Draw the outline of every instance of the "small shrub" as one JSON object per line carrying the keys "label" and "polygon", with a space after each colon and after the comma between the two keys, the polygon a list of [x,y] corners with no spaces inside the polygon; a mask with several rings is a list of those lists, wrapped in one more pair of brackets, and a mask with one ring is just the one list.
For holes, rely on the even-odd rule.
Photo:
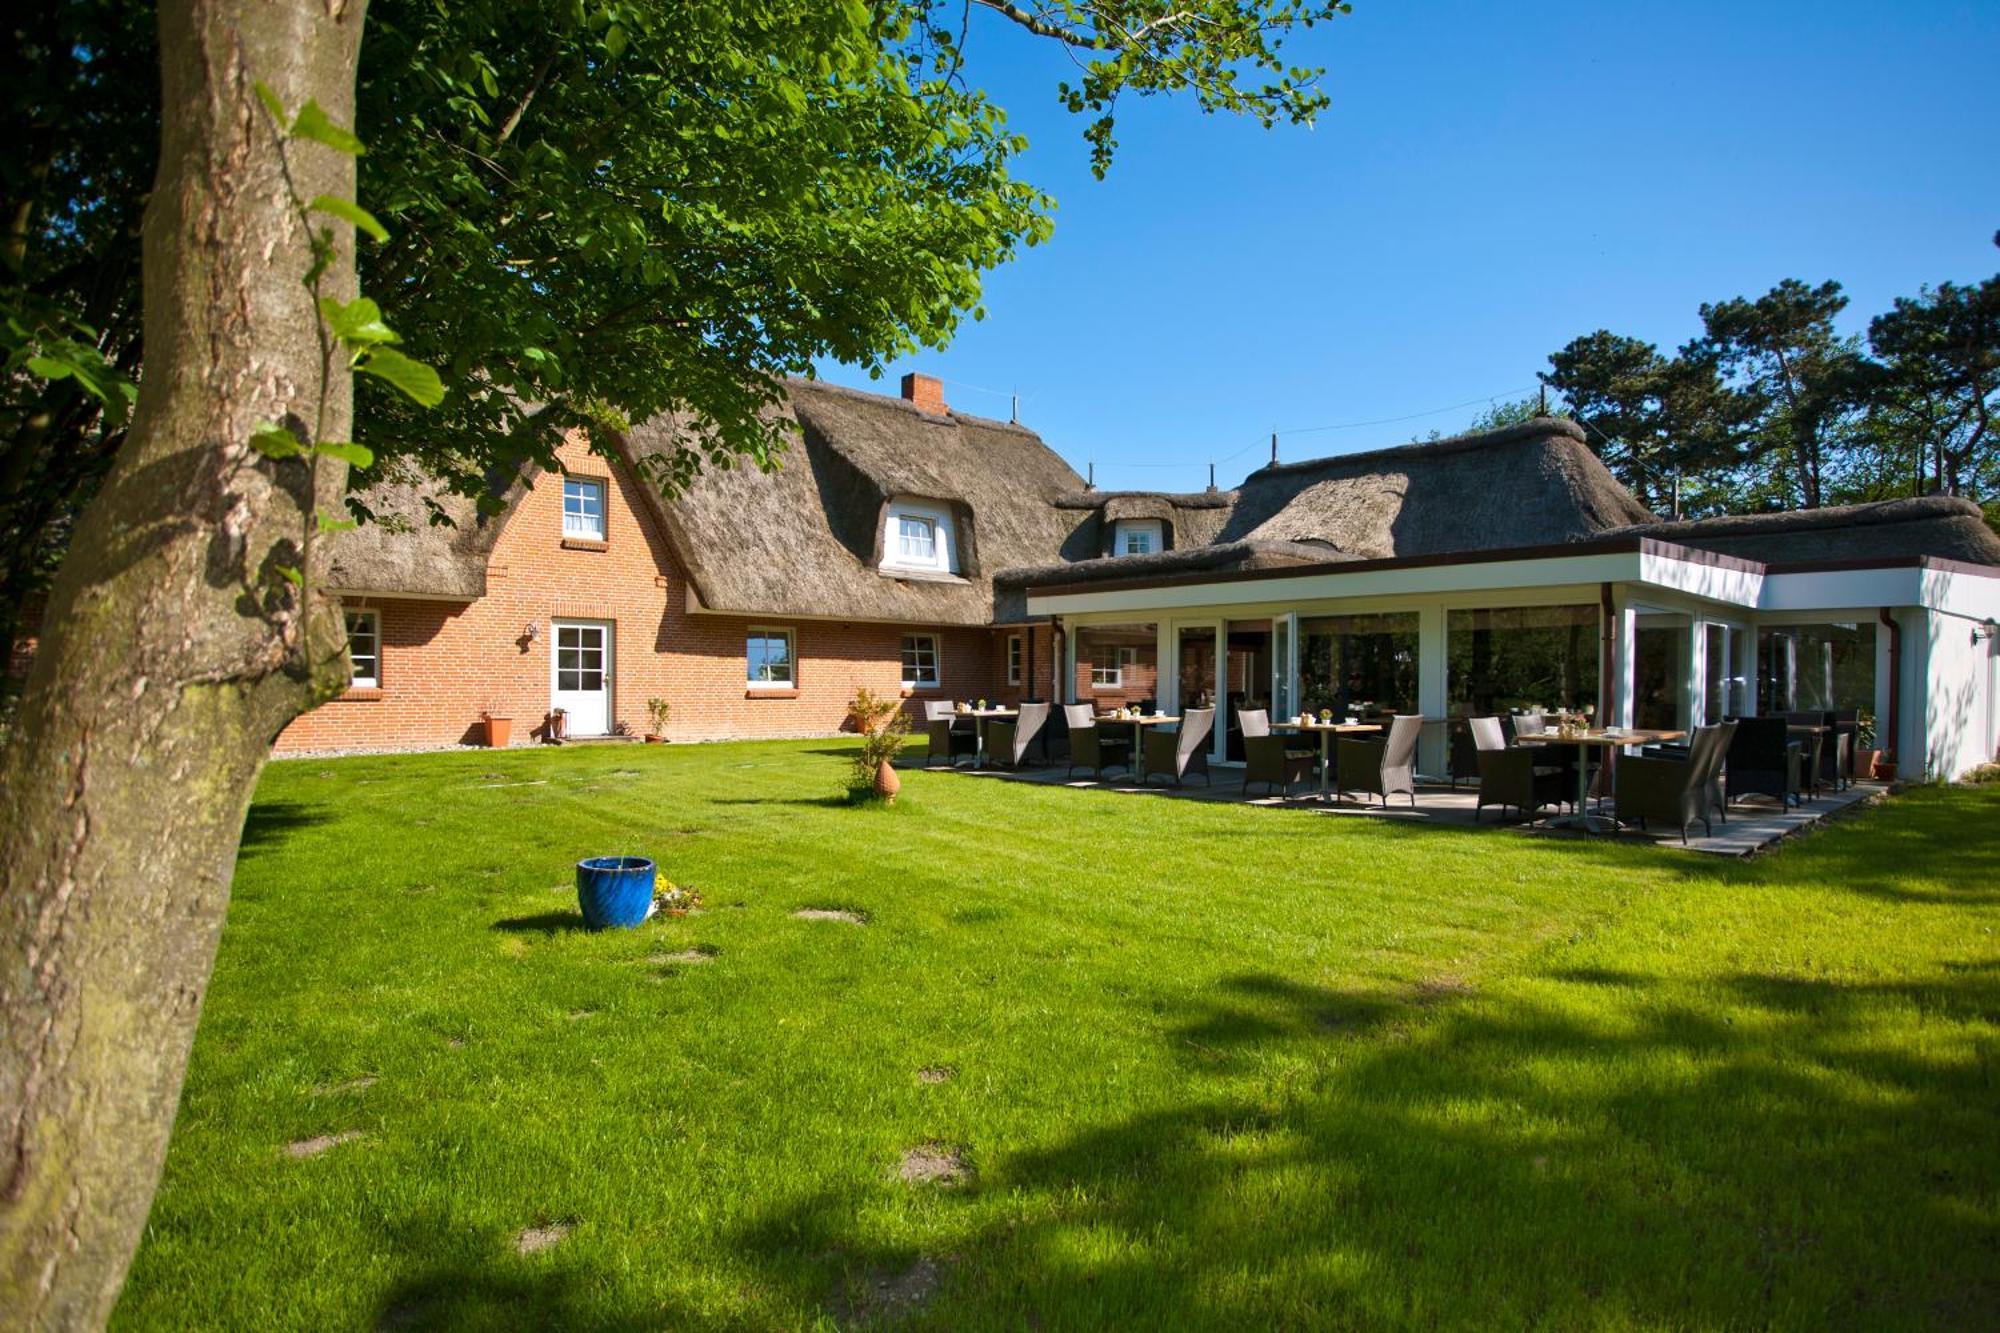
{"label": "small shrub", "polygon": [[899,699],[881,696],[863,687],[849,704],[857,733],[862,737],[862,746],[854,761],[852,787],[872,786],[880,765],[893,762],[908,742],[910,723]]}
{"label": "small shrub", "polygon": [[652,733],[658,735],[664,735],[670,716],[671,706],[668,700],[656,696],[647,699],[647,709],[652,722]]}

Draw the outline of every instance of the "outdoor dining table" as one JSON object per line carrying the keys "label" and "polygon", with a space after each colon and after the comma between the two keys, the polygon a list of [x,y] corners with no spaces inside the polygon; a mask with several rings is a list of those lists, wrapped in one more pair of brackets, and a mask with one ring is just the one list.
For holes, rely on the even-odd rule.
{"label": "outdoor dining table", "polygon": [[969,717],[975,720],[976,751],[975,756],[975,769],[984,768],[985,760],[987,723],[992,720],[1000,720],[1018,718],[1019,709],[996,708],[980,709],[969,708],[954,714],[959,717]]}
{"label": "outdoor dining table", "polygon": [[1328,800],[1331,795],[1331,780],[1334,761],[1332,749],[1333,739],[1340,735],[1379,734],[1383,729],[1382,725],[1370,723],[1322,722],[1312,718],[1302,722],[1293,719],[1270,722],[1272,730],[1294,730],[1319,734],[1322,753],[1318,789],[1319,800]]}
{"label": "outdoor dining table", "polygon": [[1686,738],[1686,731],[1629,728],[1581,732],[1565,735],[1553,730],[1536,733],[1518,733],[1517,740],[1524,744],[1558,744],[1579,746],[1577,795],[1572,815],[1553,817],[1545,823],[1552,828],[1577,828],[1586,832],[1617,831],[1622,825],[1615,817],[1589,814],[1588,801],[1591,767],[1588,756],[1590,748],[1602,749],[1608,754],[1613,750],[1680,740]]}

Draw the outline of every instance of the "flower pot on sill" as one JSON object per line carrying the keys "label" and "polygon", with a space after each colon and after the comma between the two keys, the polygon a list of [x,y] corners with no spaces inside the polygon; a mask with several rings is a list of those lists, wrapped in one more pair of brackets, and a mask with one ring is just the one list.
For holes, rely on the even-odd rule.
{"label": "flower pot on sill", "polygon": [[644,742],[648,744],[662,744],[666,743],[666,739],[664,735],[653,733],[646,733],[644,736]]}
{"label": "flower pot on sill", "polygon": [[1871,766],[1871,773],[1875,780],[1883,782],[1893,781],[1896,775],[1897,764],[1893,758],[1877,758]]}
{"label": "flower pot on sill", "polygon": [[506,748],[511,742],[511,717],[482,713],[485,735],[485,742],[488,748]]}

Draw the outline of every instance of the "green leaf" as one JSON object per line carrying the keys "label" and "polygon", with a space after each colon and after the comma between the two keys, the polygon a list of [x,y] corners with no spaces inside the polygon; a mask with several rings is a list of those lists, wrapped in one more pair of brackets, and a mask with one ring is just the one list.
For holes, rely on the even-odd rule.
{"label": "green leaf", "polygon": [[306,452],[303,443],[286,427],[273,423],[263,423],[250,437],[248,443],[257,452],[266,458],[279,459],[296,456]]}
{"label": "green leaf", "polygon": [[352,348],[366,348],[399,341],[398,336],[383,321],[379,306],[369,298],[361,297],[344,304],[330,297],[322,297],[318,303],[321,316],[340,342]]}
{"label": "green leaf", "polygon": [[315,515],[318,532],[327,533],[351,531],[358,527],[358,523],[352,519],[336,519],[331,517],[323,510],[318,510]]}
{"label": "green leaf", "polygon": [[443,400],[445,392],[441,379],[433,368],[410,358],[391,348],[378,346],[369,350],[355,366],[357,371],[382,379],[422,406],[434,407]]}
{"label": "green leaf", "polygon": [[302,571],[295,567],[289,566],[276,566],[275,571],[293,585],[302,589],[304,585],[304,577]]}
{"label": "green leaf", "polygon": [[363,151],[363,143],[349,131],[334,124],[316,101],[309,99],[302,108],[292,126],[291,132],[294,136],[311,140],[350,155],[360,155]]}
{"label": "green leaf", "polygon": [[373,215],[354,202],[334,196],[322,194],[313,199],[308,206],[309,210],[327,213],[347,221],[379,242],[386,242],[389,238],[389,233]]}
{"label": "green leaf", "polygon": [[278,126],[281,134],[286,132],[287,118],[283,104],[274,91],[264,81],[258,80],[252,85],[255,93]]}
{"label": "green leaf", "polygon": [[30,372],[52,381],[68,378],[74,373],[75,367],[70,363],[45,356],[37,355],[29,358],[25,366]]}
{"label": "green leaf", "polygon": [[622,25],[614,23],[607,30],[604,39],[606,53],[615,59],[626,50],[628,40],[626,31]]}
{"label": "green leaf", "polygon": [[322,455],[341,459],[358,468],[366,468],[372,465],[374,458],[372,451],[359,443],[349,442],[321,442],[315,446],[315,451]]}

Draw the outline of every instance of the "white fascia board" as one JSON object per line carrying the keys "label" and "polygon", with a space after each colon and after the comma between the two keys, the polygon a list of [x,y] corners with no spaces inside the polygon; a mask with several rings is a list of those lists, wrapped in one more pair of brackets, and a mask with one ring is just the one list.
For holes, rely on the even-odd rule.
{"label": "white fascia board", "polygon": [[1668,589],[1707,601],[1749,608],[1758,607],[1766,576],[1761,569],[1748,569],[1683,559],[1656,551],[1642,552],[1640,582],[1649,586]]}
{"label": "white fascia board", "polygon": [[1927,568],[1921,571],[1924,601],[1922,605],[1942,613],[1974,621],[2000,620],[2000,579],[1944,569]]}
{"label": "white fascia board", "polygon": [[1095,591],[1083,589],[1029,595],[1026,605],[1029,615],[1064,615],[1100,612],[1159,611],[1190,607],[1220,607],[1273,602],[1292,603],[1353,598],[1432,595],[1627,581],[1641,577],[1643,557],[1637,551],[1503,561],[1479,561],[1350,572],[1318,572],[1292,577],[1267,577]]}
{"label": "white fascia board", "polygon": [[1923,583],[1927,571],[1912,567],[1813,571],[1765,575],[1759,610],[1777,612],[1828,610],[1857,607],[1903,607],[1927,605]]}

